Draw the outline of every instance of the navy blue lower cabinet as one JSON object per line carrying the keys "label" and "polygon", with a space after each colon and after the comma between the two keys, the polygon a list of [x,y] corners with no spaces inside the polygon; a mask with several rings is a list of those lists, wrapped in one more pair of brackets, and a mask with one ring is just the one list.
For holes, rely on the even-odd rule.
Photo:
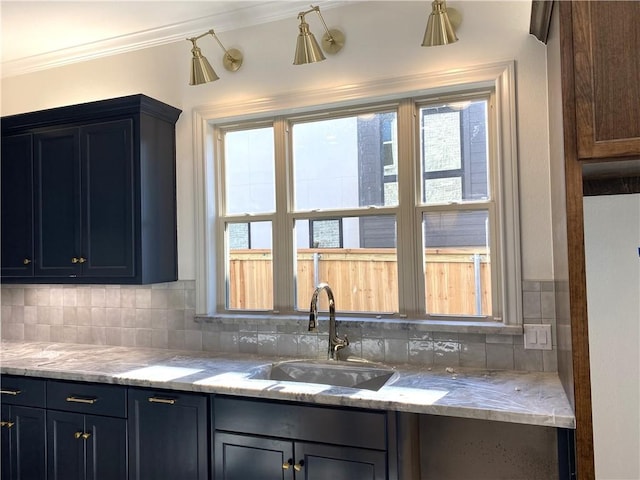
{"label": "navy blue lower cabinet", "polygon": [[127,479],[127,464],[126,445],[127,439],[125,419],[81,414],[77,413],[48,410],[47,415],[48,476],[50,480],[98,480]]}
{"label": "navy blue lower cabinet", "polygon": [[40,408],[23,407],[3,404],[1,408],[1,424],[0,428],[1,436],[0,444],[1,448],[0,471],[0,478],[10,480],[28,480],[35,479],[46,480],[46,457],[45,410]]}
{"label": "navy blue lower cabinet", "polygon": [[291,441],[216,432],[215,437],[215,479],[234,480],[263,479],[294,479],[294,468],[293,445]]}
{"label": "navy blue lower cabinet", "polygon": [[341,408],[220,396],[214,396],[212,409],[214,428],[214,471],[216,480],[355,480],[396,480],[396,468],[389,468],[397,462],[393,449],[387,448],[390,429],[394,431],[393,416],[386,412],[347,408]]}
{"label": "navy blue lower cabinet", "polygon": [[[326,479],[337,480],[351,480],[355,479],[370,480],[383,480],[387,479],[386,452],[359,448],[301,442],[296,442],[294,447],[296,463],[293,465],[301,465],[304,472],[302,478],[306,480],[322,480]],[[300,478],[298,473],[296,478]]]}
{"label": "navy blue lower cabinet", "polygon": [[129,480],[208,480],[209,468],[208,418],[207,396],[197,394],[130,388],[128,399],[129,451]]}
{"label": "navy blue lower cabinet", "polygon": [[0,418],[1,478],[12,480],[46,480],[47,476],[46,457],[46,433],[45,382],[39,379],[14,376],[2,375],[0,393],[1,411]]}

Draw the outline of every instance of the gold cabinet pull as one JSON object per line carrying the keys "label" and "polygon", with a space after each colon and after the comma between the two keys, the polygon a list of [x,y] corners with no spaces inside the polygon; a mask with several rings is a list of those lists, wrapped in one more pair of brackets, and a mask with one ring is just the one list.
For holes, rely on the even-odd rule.
{"label": "gold cabinet pull", "polygon": [[86,440],[90,438],[91,434],[92,433],[84,433],[81,435],[84,440]]}
{"label": "gold cabinet pull", "polygon": [[304,465],[304,460],[300,460],[300,462],[299,463],[294,465],[294,469],[296,472],[300,472],[302,469]]}
{"label": "gold cabinet pull", "polygon": [[70,396],[66,398],[67,403],[68,402],[78,403],[89,404],[94,404],[96,403],[98,399],[96,398],[84,398],[72,396]]}
{"label": "gold cabinet pull", "polygon": [[288,461],[282,465],[283,470],[288,470],[293,464],[293,459],[288,459]]}
{"label": "gold cabinet pull", "polygon": [[87,433],[80,431],[78,431],[74,433],[74,438],[77,439],[81,439],[86,440],[90,438],[91,434],[92,433]]}
{"label": "gold cabinet pull", "polygon": [[2,389],[1,391],[0,389],[0,394],[10,395],[15,396],[19,395],[22,392],[19,390],[8,390]]}
{"label": "gold cabinet pull", "polygon": [[4,427],[11,428],[15,425],[15,422],[5,421],[1,421],[0,423],[0,427]]}
{"label": "gold cabinet pull", "polygon": [[79,263],[82,264],[86,262],[87,260],[86,258],[82,257],[73,257],[71,260],[72,263],[75,264]]}
{"label": "gold cabinet pull", "polygon": [[30,259],[26,258],[23,259],[23,264],[26,265],[30,264],[32,261]]}
{"label": "gold cabinet pull", "polygon": [[177,402],[175,399],[156,397],[150,397],[149,396],[148,401],[152,403],[156,403],[173,405]]}
{"label": "gold cabinet pull", "polygon": [[83,433],[84,432],[79,431],[74,433],[74,438],[76,439],[80,439],[82,437]]}

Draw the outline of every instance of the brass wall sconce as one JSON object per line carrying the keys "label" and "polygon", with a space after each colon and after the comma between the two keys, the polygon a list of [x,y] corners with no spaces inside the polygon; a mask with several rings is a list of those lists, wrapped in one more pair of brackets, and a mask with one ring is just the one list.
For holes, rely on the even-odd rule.
{"label": "brass wall sconce", "polygon": [[444,0],[434,0],[432,3],[432,11],[429,16],[422,45],[426,47],[433,46],[445,45],[459,41],[455,33],[455,29],[459,26],[461,18],[460,14],[453,8],[447,8]]}
{"label": "brass wall sconce", "polygon": [[192,42],[192,49],[191,51],[193,55],[191,64],[189,85],[198,85],[215,81],[219,79],[208,60],[202,55],[201,51],[196,42],[200,39],[208,35],[212,36],[224,51],[223,62],[224,67],[227,71],[234,72],[238,70],[241,66],[243,61],[243,55],[239,50],[235,49],[227,50],[220,41],[216,35],[213,29],[212,29],[200,35],[186,40]]}
{"label": "brass wall sconce", "polygon": [[[320,12],[320,7],[311,5],[311,9],[307,11],[298,13],[298,18],[300,22],[293,64],[298,65],[318,62],[326,59],[321,50],[329,54],[334,54],[339,52],[345,44],[345,36],[340,30],[334,29],[329,30]],[[325,33],[322,38],[322,50],[320,47],[313,34],[310,32],[309,27],[305,20],[305,15],[314,11],[317,13],[321,20],[325,29]]]}

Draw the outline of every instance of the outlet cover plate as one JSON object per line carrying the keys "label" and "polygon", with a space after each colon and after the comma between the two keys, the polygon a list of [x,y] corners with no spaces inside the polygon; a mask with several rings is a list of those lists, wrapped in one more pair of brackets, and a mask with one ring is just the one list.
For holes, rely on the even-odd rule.
{"label": "outlet cover plate", "polygon": [[524,324],[524,349],[552,350],[551,324]]}

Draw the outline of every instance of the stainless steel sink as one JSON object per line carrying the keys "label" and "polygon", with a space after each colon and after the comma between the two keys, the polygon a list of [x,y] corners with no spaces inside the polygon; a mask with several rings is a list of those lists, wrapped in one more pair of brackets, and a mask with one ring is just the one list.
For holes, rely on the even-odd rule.
{"label": "stainless steel sink", "polygon": [[396,378],[397,374],[391,367],[359,359],[346,361],[300,360],[285,361],[259,367],[250,374],[249,378],[321,384],[359,389],[364,389],[376,391]]}

